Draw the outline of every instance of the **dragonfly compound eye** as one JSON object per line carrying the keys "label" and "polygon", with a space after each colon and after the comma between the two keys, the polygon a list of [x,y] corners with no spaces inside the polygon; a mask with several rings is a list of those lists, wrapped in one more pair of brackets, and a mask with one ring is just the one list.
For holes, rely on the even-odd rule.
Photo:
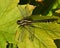
{"label": "dragonfly compound eye", "polygon": [[22,24],[21,23],[20,24],[21,20],[18,20],[17,23],[18,25]]}

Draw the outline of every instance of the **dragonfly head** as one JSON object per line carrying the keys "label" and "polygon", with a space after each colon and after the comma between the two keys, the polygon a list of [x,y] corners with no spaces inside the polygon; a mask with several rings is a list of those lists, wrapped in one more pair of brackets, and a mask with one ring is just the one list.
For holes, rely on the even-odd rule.
{"label": "dragonfly head", "polygon": [[20,24],[21,20],[18,20],[17,23],[18,25],[22,24],[21,23]]}
{"label": "dragonfly head", "polygon": [[24,25],[29,25],[33,22],[32,21],[24,19],[25,20],[18,20],[17,23],[19,25],[26,26]]}

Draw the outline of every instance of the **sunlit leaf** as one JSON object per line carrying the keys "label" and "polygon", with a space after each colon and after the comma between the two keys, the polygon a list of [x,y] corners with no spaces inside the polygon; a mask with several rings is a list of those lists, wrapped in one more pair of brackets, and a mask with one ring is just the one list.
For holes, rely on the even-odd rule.
{"label": "sunlit leaf", "polygon": [[19,12],[17,6],[18,0],[0,0],[0,48],[6,48],[7,42],[7,40],[10,44],[12,41],[12,43],[16,41],[14,41],[16,28],[17,26],[16,21],[19,16]]}
{"label": "sunlit leaf", "polygon": [[[58,22],[60,18],[55,16],[45,16],[47,17],[43,16],[36,15],[32,16],[28,16],[29,17],[25,16],[27,20],[28,19],[32,19],[33,21],[36,20],[40,20],[53,19],[58,19],[54,22],[32,22],[32,27],[31,25],[27,26],[29,25],[23,26],[22,25],[22,29],[20,25],[19,28],[17,31],[18,32],[20,32],[18,37],[20,38],[18,39],[17,40],[17,44],[19,48],[57,48],[57,47],[54,42],[54,39],[60,39],[60,34],[59,36],[60,32],[59,30],[60,28],[60,24],[58,24]],[[22,17],[25,15],[23,11],[22,10],[23,13],[22,12]],[[19,9],[23,10],[21,8]],[[23,17],[22,21],[24,19]],[[26,13],[26,9],[25,12]],[[31,39],[33,38],[33,40]],[[23,6],[22,5],[22,7],[23,7]],[[28,12],[27,14],[28,15]],[[30,27],[31,27],[31,28],[30,29]],[[17,34],[16,33],[16,35],[17,35]],[[34,36],[35,37],[33,37],[33,36]],[[31,38],[30,39],[30,37],[31,37]]]}
{"label": "sunlit leaf", "polygon": [[[58,24],[58,21],[60,21],[59,19],[60,19],[59,17],[52,16],[54,17],[50,16],[52,17],[48,16],[45,17],[39,16],[39,18],[37,14],[35,17],[35,14],[32,18],[32,16],[28,16],[30,18],[34,21],[34,20],[38,20],[51,19],[51,18],[54,19],[58,19],[54,22],[32,22],[32,27],[31,25],[24,27],[21,28],[20,25],[17,24],[17,20],[19,20],[23,18],[24,19],[23,17],[24,15],[26,14],[24,14],[23,15],[22,17],[21,12],[20,10],[19,10],[17,6],[18,2],[18,0],[0,0],[0,48],[6,48],[7,42],[8,40],[8,42],[13,44],[15,45],[14,46],[13,48],[16,48],[16,46],[19,48],[57,48],[57,47],[54,42],[54,39],[60,39],[60,24]],[[23,13],[25,12],[26,13],[26,11],[28,12],[26,15],[28,15],[29,12],[28,11],[30,10],[26,10],[25,10],[25,7],[20,9],[23,11],[22,12]],[[14,44],[15,42],[17,45]],[[27,18],[27,16],[25,17]],[[24,11],[23,10],[24,8]]]}

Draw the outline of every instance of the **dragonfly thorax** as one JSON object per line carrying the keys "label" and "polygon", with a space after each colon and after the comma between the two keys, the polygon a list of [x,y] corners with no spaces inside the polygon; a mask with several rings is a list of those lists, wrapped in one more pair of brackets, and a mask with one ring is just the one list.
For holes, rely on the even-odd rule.
{"label": "dragonfly thorax", "polygon": [[30,20],[25,19],[23,20],[19,20],[18,19],[17,24],[23,26],[27,25],[31,25],[32,21]]}

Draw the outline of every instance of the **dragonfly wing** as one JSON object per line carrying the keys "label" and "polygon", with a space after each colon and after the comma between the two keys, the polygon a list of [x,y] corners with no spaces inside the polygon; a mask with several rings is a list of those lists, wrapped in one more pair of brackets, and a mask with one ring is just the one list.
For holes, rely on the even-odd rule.
{"label": "dragonfly wing", "polygon": [[29,26],[27,27],[26,28],[27,32],[28,31],[29,34],[29,38],[32,42],[34,39],[35,29],[33,27]]}
{"label": "dragonfly wing", "polygon": [[[60,26],[60,24],[56,23],[52,23],[51,21],[51,23],[47,22],[47,23],[42,22],[38,23],[39,22],[35,23],[31,23],[33,24],[32,27],[34,27],[34,28],[42,30],[41,32],[44,32],[42,31],[47,32],[45,33],[54,39],[57,37],[58,39],[60,36],[60,35],[57,34],[60,34],[60,31],[58,30],[60,27],[59,24]],[[54,35],[54,36],[53,37],[53,35]],[[55,38],[55,36],[56,36],[56,37]],[[57,29],[57,28],[58,28],[58,29]]]}
{"label": "dragonfly wing", "polygon": [[20,41],[24,41],[25,35],[25,28],[22,26],[18,27],[20,28],[20,32],[18,40]]}

